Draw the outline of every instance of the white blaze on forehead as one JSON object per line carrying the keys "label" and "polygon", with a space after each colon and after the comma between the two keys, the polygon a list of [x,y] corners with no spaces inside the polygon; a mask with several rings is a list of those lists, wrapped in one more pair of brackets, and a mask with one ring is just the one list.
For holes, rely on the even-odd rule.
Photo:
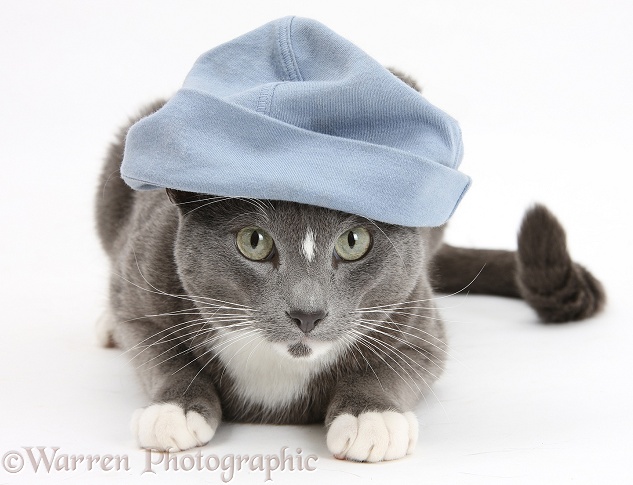
{"label": "white blaze on forehead", "polygon": [[314,258],[316,249],[315,235],[310,227],[308,227],[302,244],[301,251],[302,255],[305,257],[308,262],[312,262]]}

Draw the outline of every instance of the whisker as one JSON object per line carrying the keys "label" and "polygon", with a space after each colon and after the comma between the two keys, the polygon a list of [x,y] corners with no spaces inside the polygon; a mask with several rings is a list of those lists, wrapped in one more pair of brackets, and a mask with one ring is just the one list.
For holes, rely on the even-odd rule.
{"label": "whisker", "polygon": [[253,205],[258,208],[260,212],[265,218],[268,222],[270,220],[269,216],[266,210],[266,206],[258,199],[250,198],[238,197],[238,199],[244,201]]}
{"label": "whisker", "polygon": [[[421,368],[421,369],[429,374],[437,381],[438,377],[429,371],[429,370],[414,359],[407,355],[399,349],[379,339],[366,335],[364,336],[371,339],[383,347],[386,347],[386,350],[397,356],[401,356],[406,358]],[[432,387],[420,373],[412,366],[406,362],[405,362],[419,377],[433,395],[442,408],[447,418],[449,418],[445,408],[439,398],[434,391]],[[428,406],[424,393],[420,389],[420,394],[425,400]],[[394,361],[396,360],[392,357],[391,357]]]}
{"label": "whisker", "polygon": [[[427,306],[403,306],[408,302],[403,302],[400,304],[391,304],[399,310],[414,310],[418,309],[427,310],[441,310],[453,309],[458,308],[464,306],[465,302],[460,302],[453,305],[447,306],[440,306],[436,305],[425,307]],[[349,313],[372,312],[379,312],[384,310],[378,309],[374,309],[370,308],[366,309],[358,308],[360,309],[353,310]]]}
{"label": "whisker", "polygon": [[[172,325],[149,336],[144,339],[129,349],[126,350],[122,353],[125,353],[135,348],[144,342],[157,336],[165,332],[169,332],[168,335],[173,333],[179,330],[183,327],[192,324],[198,324],[198,322],[204,322],[215,321],[210,319],[207,317],[202,317],[197,319],[189,320]],[[246,316],[242,317],[241,316],[234,319],[236,321],[242,321],[243,319],[247,319],[251,318]],[[160,342],[162,340],[158,340],[156,343]]]}
{"label": "whisker", "polygon": [[[387,316],[394,329],[401,333],[406,334],[408,333],[402,331],[399,327],[405,327],[413,329],[418,331],[434,339],[443,345],[446,345],[446,342],[440,338],[422,329],[418,326],[409,325],[404,323],[396,322]],[[378,320],[359,318],[354,321],[361,321],[370,324],[387,324],[386,320]],[[384,328],[390,328],[385,326]],[[407,335],[412,335],[411,333]],[[415,338],[420,338],[419,336]]]}
{"label": "whisker", "polygon": [[[228,302],[208,297],[197,296],[187,295],[186,299],[195,303],[203,303],[208,305],[208,302],[198,302],[196,299],[208,300],[215,301],[228,305],[232,305],[253,311],[254,310],[244,305],[231,302]],[[133,247],[132,249],[135,259],[136,266],[140,275],[147,284],[154,290],[158,292],[158,294],[180,298],[180,295],[174,295],[163,291],[159,289],[149,282],[143,274],[140,267],[136,253]],[[142,289],[144,288],[138,287]]]}
{"label": "whisker", "polygon": [[[401,342],[422,355],[425,358],[429,360],[433,363],[439,368],[443,369],[443,364],[441,360],[439,364],[435,359],[431,352],[427,349],[418,346],[404,339],[383,331],[379,330],[374,327],[362,324],[362,321],[355,321],[354,324],[367,329],[387,336]],[[445,353],[448,357],[449,354],[446,351]],[[425,339],[424,342],[429,343]],[[380,327],[383,328],[388,328],[386,327]]]}
{"label": "whisker", "polygon": [[[459,360],[456,356],[460,354],[456,349],[448,345],[445,341],[434,335],[424,330],[417,326],[407,324],[393,321],[392,319],[388,317],[394,329],[403,335],[408,335],[412,337],[420,339],[431,345],[434,345],[421,337],[408,332],[403,331],[400,327],[403,327],[417,331],[434,339],[444,346],[453,354],[449,354],[445,351],[446,355],[451,357],[451,359],[468,369],[468,366]],[[384,321],[361,319],[358,321],[360,321],[383,328],[388,330],[390,327],[379,325],[388,323]]]}
{"label": "whisker", "polygon": [[210,201],[219,201],[219,199],[223,200],[227,200],[231,197],[211,196],[209,197],[192,200],[180,202],[174,204],[180,206],[184,205],[203,202]]}
{"label": "whisker", "polygon": [[[185,295],[177,295],[158,290],[154,291],[143,287],[129,280],[123,276],[117,273],[113,272],[112,274],[118,277],[124,281],[136,287],[141,290],[145,291],[149,293],[167,296],[191,302],[209,305],[209,302],[201,301],[193,298],[207,298],[205,297],[192,297]],[[247,307],[244,307],[244,310],[253,311],[257,311]],[[234,308],[228,307],[226,309],[241,310],[241,308]]]}
{"label": "whisker", "polygon": [[474,282],[480,275],[486,265],[485,263],[482,267],[472,280],[463,288],[453,293],[447,295],[439,296],[435,296],[431,298],[415,300],[408,301],[370,307],[363,308],[359,308],[355,311],[363,311],[376,309],[387,308],[412,303],[416,303],[430,301],[435,301],[445,299],[456,295],[462,292],[471,286]]}
{"label": "whisker", "polygon": [[[357,332],[357,341],[373,352],[373,354],[382,360],[397,376],[401,378],[404,383],[409,387],[411,391],[415,394],[414,390],[404,378],[383,358],[380,351],[376,347],[371,346],[371,342],[366,341],[363,334],[351,328],[350,332]],[[409,374],[405,371],[407,375],[414,383],[418,389],[419,393],[422,394],[422,392],[414,381]]]}
{"label": "whisker", "polygon": [[204,319],[200,318],[198,319],[190,320],[176,324],[156,332],[142,340],[138,342],[133,346],[124,351],[123,354],[124,354],[140,346],[145,342],[156,337],[165,332],[169,332],[156,342],[153,342],[152,345],[160,342],[162,338],[163,338],[177,332],[184,327],[188,325],[195,324],[198,322],[204,321]]}
{"label": "whisker", "polygon": [[239,200],[250,204],[257,208],[260,213],[267,219],[269,219],[264,203],[258,199],[235,196],[216,196],[212,197],[183,202],[178,204],[179,205],[207,202],[183,214],[183,217],[187,216],[196,211],[205,207],[230,200]]}
{"label": "whisker", "polygon": [[448,319],[441,317],[435,317],[427,315],[407,312],[378,310],[363,312],[350,312],[350,314],[355,313],[370,313],[383,314],[389,317],[392,315],[396,315],[408,317],[413,317],[428,320],[449,323],[470,323],[469,321],[463,320]]}
{"label": "whisker", "polygon": [[213,311],[206,312],[204,311],[186,311],[180,310],[172,312],[167,312],[159,314],[148,314],[138,318],[151,318],[165,316],[193,315],[207,315],[225,317],[240,316],[242,315],[247,316],[247,313],[238,314],[234,313],[220,313],[218,312],[224,308],[222,307],[218,307]]}
{"label": "whisker", "polygon": [[[254,339],[258,337],[262,338],[257,328],[254,329],[256,335],[252,335],[253,338],[248,341],[239,349],[233,355],[229,360],[224,367],[220,376],[219,385],[221,385],[222,380],[227,368],[231,365],[230,364],[236,355],[247,345],[251,343]],[[261,342],[261,341],[257,344],[258,346]]]}
{"label": "whisker", "polygon": [[[436,380],[440,378],[434,374],[423,365],[419,362],[409,356],[400,349],[384,341],[372,336],[368,334],[364,334],[366,337],[392,349],[399,354],[400,354],[413,362],[432,376]],[[409,342],[393,337],[396,340],[400,341],[406,345],[412,350],[422,355],[422,357],[428,360],[442,371],[443,367],[436,362],[425,353],[427,349],[423,349],[416,346],[412,346]]]}
{"label": "whisker", "polygon": [[276,210],[272,202],[272,200],[268,199],[258,199],[260,200],[264,203],[268,205],[273,212],[277,211]]}
{"label": "whisker", "polygon": [[[223,337],[219,328],[214,327],[209,330],[209,333],[214,330],[218,333],[212,337],[207,337],[202,341],[190,347],[191,351],[197,349],[201,347],[208,347]],[[243,329],[239,327],[251,327],[255,320],[249,320],[251,321],[242,322],[221,327],[222,330],[234,329],[241,330]]]}
{"label": "whisker", "polygon": [[[261,212],[259,211],[248,211],[250,212],[245,212],[241,213],[234,217],[229,220],[228,223],[230,223],[234,221],[234,220],[251,214],[257,217],[254,218],[256,218],[261,215]],[[269,219],[267,216],[266,220],[269,221]]]}
{"label": "whisker", "polygon": [[205,203],[186,212],[187,213],[183,212],[183,217],[186,217],[198,210],[211,205],[232,199],[232,197],[225,197],[219,198],[210,198],[199,200],[190,201],[185,203],[193,202],[210,201]]}
{"label": "whisker", "polygon": [[120,171],[120,169],[118,167],[117,169],[111,172],[108,176],[106,180],[103,185],[102,189],[102,193],[101,195],[102,199],[105,199],[105,192],[107,185],[111,179],[114,175],[119,173]]}
{"label": "whisker", "polygon": [[345,353],[349,352],[352,356],[358,365],[358,369],[362,369],[362,366],[356,357],[355,353],[353,351],[354,348],[358,350],[359,349],[355,346],[354,341],[351,337],[345,334],[343,334],[339,337],[346,343]]}
{"label": "whisker", "polygon": [[[178,329],[164,336],[159,340],[143,346],[143,350],[135,355],[134,358],[136,358],[146,350],[159,344],[164,344],[175,340],[186,341],[190,341],[191,343],[188,349],[194,349],[198,347],[198,344],[191,346],[198,335],[203,332],[211,332],[216,329],[213,327],[204,328],[208,322],[201,324],[196,324],[202,327],[193,331],[180,335],[178,335],[172,338],[165,338],[177,333]],[[246,321],[244,322],[237,322],[233,324],[224,326],[223,328],[228,328],[245,326],[250,324],[253,322]],[[188,337],[192,335],[194,337]]]}
{"label": "whisker", "polygon": [[[253,334],[257,330],[252,328],[249,330],[248,328],[245,333],[235,332],[231,332],[238,334],[232,336],[216,345],[214,342],[223,337],[226,337],[226,335],[215,335],[212,339],[208,340],[197,346],[197,347],[204,346],[209,348],[204,352],[203,352],[200,358],[209,353],[214,353],[213,358],[214,358],[220,355],[220,351],[224,350],[234,343],[240,340]],[[213,359],[211,359],[204,365],[206,366]],[[215,345],[208,345],[212,343]]]}
{"label": "whisker", "polygon": [[[207,343],[207,340],[194,346],[190,346],[179,352],[167,358],[148,368],[147,370],[151,370],[151,369],[181,355],[186,353],[191,352],[195,349]],[[153,357],[139,366],[139,368],[146,365],[150,362],[158,358],[168,352],[183,344],[180,341],[168,349]],[[241,324],[235,324],[238,325],[246,325],[246,323]]]}
{"label": "whisker", "polygon": [[[205,369],[207,365],[220,355],[219,352],[215,352],[216,347],[212,347],[214,348],[210,348],[199,357],[200,359],[209,353],[213,353],[210,359],[203,365],[201,367],[192,379],[185,391],[186,392],[200,373]],[[253,329],[253,331],[248,332],[245,334],[238,335],[237,339],[233,337],[232,341],[229,341],[228,345],[224,345],[222,350],[227,348],[230,345],[248,336],[257,329]],[[196,360],[192,360],[192,361],[182,367],[177,372],[190,364]],[[226,342],[223,343],[226,344]]]}
{"label": "whisker", "polygon": [[[408,332],[400,331],[402,334],[410,336],[419,339],[428,344],[432,346],[438,350],[449,356],[448,352],[444,349],[420,336],[415,335]],[[376,326],[370,326],[371,322],[366,322],[370,324],[370,325],[363,325],[364,320],[356,320],[355,323],[366,328],[371,330],[388,336],[392,336],[391,334],[377,329]],[[382,327],[385,328],[389,327]]]}
{"label": "whisker", "polygon": [[[418,339],[427,344],[435,348],[444,354],[453,361],[469,370],[471,368],[458,358],[455,354],[460,354],[454,348],[450,347],[447,343],[433,335],[417,327],[404,324],[398,323],[392,321],[393,325],[399,327],[394,329],[404,336],[412,337]],[[390,330],[394,327],[391,327],[368,321],[362,320],[355,320],[356,324],[366,323],[371,326],[366,326],[366,328],[379,333],[385,333],[377,328],[382,328],[386,330]],[[446,349],[437,345],[418,335],[404,331],[399,328],[400,326],[410,328],[416,330],[436,339],[442,346],[446,347]],[[396,337],[388,333],[385,334],[391,336],[396,339]],[[378,322],[382,324],[387,322]]]}
{"label": "whisker", "polygon": [[[376,378],[382,390],[386,393],[386,391],[379,378],[377,374],[371,365],[369,361],[362,352],[360,348],[358,346],[358,341],[350,338],[351,344],[358,352],[365,361]],[[344,334],[343,337],[347,337]],[[358,360],[356,360],[357,362],[358,364]],[[355,355],[354,358],[356,359]]]}
{"label": "whisker", "polygon": [[[244,368],[247,369],[249,361],[253,353],[261,343],[262,343],[266,340],[263,338],[262,338],[251,351],[245,363]],[[221,383],[221,378],[220,381]]]}

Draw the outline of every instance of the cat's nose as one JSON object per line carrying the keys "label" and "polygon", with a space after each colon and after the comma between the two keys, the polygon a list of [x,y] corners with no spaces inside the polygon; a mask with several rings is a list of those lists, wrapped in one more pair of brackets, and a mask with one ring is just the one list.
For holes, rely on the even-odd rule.
{"label": "cat's nose", "polygon": [[300,310],[292,310],[287,313],[295,322],[302,332],[307,334],[314,329],[318,322],[322,320],[327,314],[324,310],[320,310],[315,312],[307,312]]}

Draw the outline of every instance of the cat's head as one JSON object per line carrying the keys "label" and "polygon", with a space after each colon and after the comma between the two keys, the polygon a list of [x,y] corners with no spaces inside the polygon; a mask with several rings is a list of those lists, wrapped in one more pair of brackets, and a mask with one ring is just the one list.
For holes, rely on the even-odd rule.
{"label": "cat's head", "polygon": [[417,286],[428,285],[426,277],[426,261],[435,241],[432,229],[407,227],[381,223],[347,213],[291,202],[219,197],[173,191],[167,192],[180,211],[180,223],[175,245],[175,254],[180,278],[186,291],[215,327],[224,327],[225,331],[250,331],[269,342],[280,352],[290,358],[312,358],[354,341],[356,332],[367,333],[359,322],[361,310],[406,301]]}

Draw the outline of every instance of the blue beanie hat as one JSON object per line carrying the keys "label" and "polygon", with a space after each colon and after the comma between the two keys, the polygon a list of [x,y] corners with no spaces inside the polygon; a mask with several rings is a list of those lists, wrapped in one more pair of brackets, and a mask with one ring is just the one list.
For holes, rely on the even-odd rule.
{"label": "blue beanie hat", "polygon": [[128,132],[121,172],[126,183],[136,190],[168,188],[214,195],[292,201],[344,211],[384,222],[408,226],[439,226],[449,219],[470,184],[470,178],[456,170],[463,156],[459,124],[357,47],[315,20],[290,17],[276,20],[203,54],[195,63],[181,88],[161,109],[135,123]]}

